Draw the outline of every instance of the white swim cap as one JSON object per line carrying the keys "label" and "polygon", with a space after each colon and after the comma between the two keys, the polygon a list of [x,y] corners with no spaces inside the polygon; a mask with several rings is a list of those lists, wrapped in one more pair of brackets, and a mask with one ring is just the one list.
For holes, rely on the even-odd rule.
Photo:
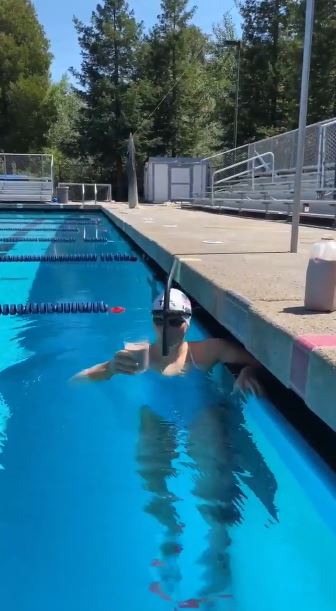
{"label": "white swim cap", "polygon": [[[173,287],[170,291],[169,308],[169,312],[177,312],[181,314],[185,314],[187,317],[191,316],[192,312],[191,302],[187,296],[183,292]],[[163,311],[164,307],[164,292],[155,299],[153,304],[152,311],[155,312]]]}

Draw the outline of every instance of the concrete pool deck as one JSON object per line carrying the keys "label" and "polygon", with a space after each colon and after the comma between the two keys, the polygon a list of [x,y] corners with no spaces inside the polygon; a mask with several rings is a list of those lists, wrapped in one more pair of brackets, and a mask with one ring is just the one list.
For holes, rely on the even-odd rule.
{"label": "concrete pool deck", "polygon": [[336,313],[322,314],[305,311],[303,305],[306,268],[311,245],[323,235],[336,236],[334,230],[300,227],[300,248],[298,254],[289,254],[290,224],[227,216],[216,216],[200,211],[185,210],[171,206],[144,206],[130,211],[126,205],[111,203],[100,206],[119,228],[123,230],[146,254],[157,262],[166,272],[170,271],[175,256],[181,262],[175,279],[199,304],[227,329],[274,375],[287,387],[293,389],[320,418],[336,431]]}

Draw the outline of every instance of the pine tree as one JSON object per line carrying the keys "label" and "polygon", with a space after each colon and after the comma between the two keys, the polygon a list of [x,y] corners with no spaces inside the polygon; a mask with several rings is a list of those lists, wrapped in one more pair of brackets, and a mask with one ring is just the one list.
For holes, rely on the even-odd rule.
{"label": "pine tree", "polygon": [[210,54],[208,71],[210,78],[210,84],[214,103],[213,124],[216,125],[217,136],[216,141],[216,148],[220,150],[227,148],[232,148],[233,144],[236,95],[236,87],[238,75],[237,64],[237,47],[231,47],[227,45],[228,41],[237,41],[237,35],[232,18],[229,13],[225,13],[220,23],[213,26],[213,33],[210,50]]}
{"label": "pine tree", "polygon": [[312,53],[310,83],[310,98],[308,114],[308,118],[309,122],[314,122],[333,117],[336,115],[336,56],[334,47],[336,36],[336,5],[334,0],[319,0],[316,4]]}
{"label": "pine tree", "polygon": [[38,21],[35,10],[30,0],[1,0],[0,5],[0,150],[23,153],[28,152],[39,151],[45,143],[46,135],[54,115],[54,110],[50,93],[49,73],[51,58],[49,51],[49,45],[42,28]]}
{"label": "pine tree", "polygon": [[243,18],[242,35],[241,88],[240,103],[240,141],[255,138],[260,138],[276,132],[286,130],[286,118],[283,113],[281,84],[282,64],[282,47],[288,19],[288,9],[286,0],[245,0],[241,8],[241,14]]}
{"label": "pine tree", "polygon": [[82,60],[80,71],[73,71],[81,86],[77,92],[83,103],[83,109],[79,126],[81,139],[81,149],[83,154],[92,155],[103,169],[103,178],[116,184],[117,197],[121,196],[123,189],[124,164],[126,153],[126,146],[129,132],[134,130],[136,121],[134,114],[136,109],[134,84],[137,77],[137,57],[142,34],[142,26],[136,21],[125,0],[104,0],[92,14],[90,24],[86,25],[75,18],[75,26],[78,34]]}
{"label": "pine tree", "polygon": [[161,13],[158,17],[158,22],[151,31],[147,40],[146,65],[145,79],[149,85],[148,89],[150,98],[145,107],[147,113],[152,113],[150,143],[150,154],[177,156],[199,155],[206,154],[210,149],[212,136],[210,119],[213,101],[209,95],[207,75],[207,56],[209,45],[207,37],[191,22],[195,9],[188,10],[188,0],[161,0]]}

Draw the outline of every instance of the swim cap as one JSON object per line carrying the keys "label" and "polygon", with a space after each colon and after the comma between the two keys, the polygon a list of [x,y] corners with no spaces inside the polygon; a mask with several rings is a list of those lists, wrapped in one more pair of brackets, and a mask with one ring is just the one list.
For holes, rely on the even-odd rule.
{"label": "swim cap", "polygon": [[[184,314],[187,318],[191,316],[192,312],[191,302],[187,296],[183,292],[173,287],[170,291],[169,305],[168,312],[174,312]],[[155,312],[163,311],[164,307],[164,292],[155,299],[153,304],[152,311]]]}

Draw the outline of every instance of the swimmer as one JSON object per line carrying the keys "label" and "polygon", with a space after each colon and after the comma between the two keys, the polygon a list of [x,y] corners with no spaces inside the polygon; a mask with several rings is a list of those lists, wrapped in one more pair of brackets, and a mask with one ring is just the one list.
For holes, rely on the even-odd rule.
{"label": "swimmer", "polygon": [[[155,370],[166,376],[175,376],[184,374],[193,368],[206,372],[218,363],[239,365],[244,366],[236,381],[237,387],[244,392],[251,392],[257,395],[263,394],[263,390],[256,376],[257,370],[260,366],[253,356],[240,345],[227,339],[211,338],[200,341],[190,342],[186,341],[185,337],[190,324],[192,313],[191,303],[187,296],[180,290],[173,288],[170,292],[169,307],[167,319],[167,334],[168,356],[162,356],[162,341],[164,314],[164,293],[157,297],[153,304],[152,313],[153,322],[157,337],[155,342],[149,346],[148,368]],[[73,378],[74,381],[90,381],[94,382],[108,380],[117,374],[131,375],[141,372],[141,365],[136,359],[136,355],[130,350],[121,350],[116,353],[112,359],[82,371]]]}

